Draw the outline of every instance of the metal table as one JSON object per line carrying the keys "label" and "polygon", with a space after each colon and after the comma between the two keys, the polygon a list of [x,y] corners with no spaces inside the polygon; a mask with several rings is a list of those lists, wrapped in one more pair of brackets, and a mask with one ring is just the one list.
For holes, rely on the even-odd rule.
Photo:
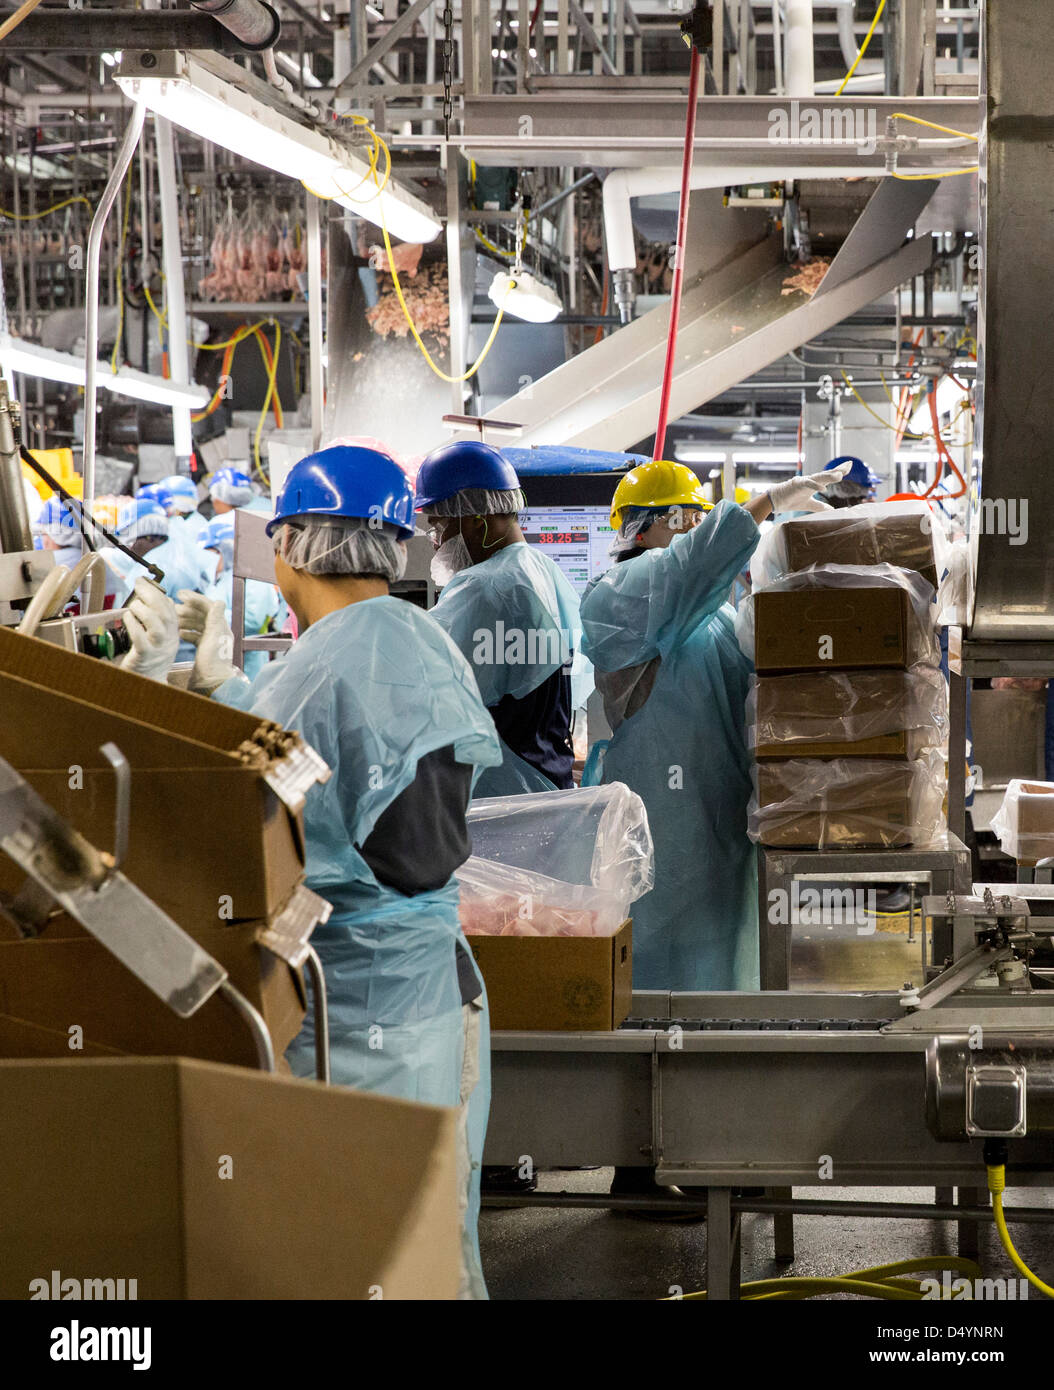
{"label": "metal table", "polygon": [[[925,884],[932,894],[969,893],[971,882],[970,852],[957,836],[947,833],[928,846],[901,850],[829,850],[764,848],[759,860],[759,905],[760,981],[763,990],[788,990],[793,920],[771,920],[775,917],[786,918],[787,913],[772,911],[774,902],[790,903],[795,880],[823,883],[863,882]],[[935,940],[931,957],[938,963],[947,955],[951,943]],[[779,900],[773,896],[778,892],[787,895]]]}

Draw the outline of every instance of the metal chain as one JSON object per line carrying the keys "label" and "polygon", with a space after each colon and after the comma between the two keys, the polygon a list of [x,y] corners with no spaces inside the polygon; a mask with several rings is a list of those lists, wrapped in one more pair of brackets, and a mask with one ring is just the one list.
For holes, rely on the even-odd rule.
{"label": "metal chain", "polygon": [[443,55],[443,107],[444,139],[449,141],[450,133],[450,124],[453,112],[453,105],[451,92],[453,76],[453,41],[452,37],[453,15],[450,0],[446,0],[442,16],[444,28]]}

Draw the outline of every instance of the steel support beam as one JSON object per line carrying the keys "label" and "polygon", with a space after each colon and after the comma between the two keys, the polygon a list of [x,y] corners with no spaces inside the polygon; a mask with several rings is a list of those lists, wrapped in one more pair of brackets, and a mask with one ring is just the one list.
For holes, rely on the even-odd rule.
{"label": "steel support beam", "polygon": [[412,4],[393,22],[382,37],[370,48],[366,54],[351,70],[337,89],[336,95],[340,96],[345,88],[354,86],[365,78],[371,67],[386,55],[402,37],[409,34],[414,24],[436,0],[415,0]]}
{"label": "steel support beam", "polygon": [[[164,11],[106,10],[85,8],[74,11],[63,9],[39,10],[27,16],[3,41],[5,54],[89,54],[139,47],[150,49],[173,48],[239,53],[246,51],[228,30],[209,14],[192,11]],[[83,85],[84,74],[78,74],[78,85]]]}
{"label": "steel support beam", "polygon": [[[984,114],[977,98],[814,97],[804,116],[801,104],[789,98],[704,96],[700,100],[695,147],[695,168],[732,166],[777,171],[764,177],[782,177],[781,168],[801,165],[814,176],[843,177],[880,176],[886,173],[886,119],[898,111],[972,134],[979,130]],[[684,97],[673,87],[657,90],[624,78],[622,89],[598,91],[547,87],[530,95],[531,135],[522,135],[523,95],[480,96],[466,91],[463,146],[476,163],[527,166],[542,164],[613,167],[680,163],[684,134]],[[897,133],[898,167],[901,172],[942,172],[976,162],[976,146],[901,121]]]}

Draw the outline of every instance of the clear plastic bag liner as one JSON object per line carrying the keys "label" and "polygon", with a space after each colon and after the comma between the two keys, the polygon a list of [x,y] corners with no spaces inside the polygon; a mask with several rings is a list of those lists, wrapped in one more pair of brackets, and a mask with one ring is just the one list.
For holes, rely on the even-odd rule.
{"label": "clear plastic bag liner", "polygon": [[929,652],[925,665],[940,666],[940,647],[936,632],[937,610],[932,586],[915,572],[887,564],[870,565],[825,565],[773,579],[763,585],[755,584],[754,593],[741,604],[736,612],[735,631],[741,650],[753,662],[755,651],[755,636],[753,596],[758,592],[785,592],[815,589],[852,589],[876,587],[899,587],[907,592],[916,621],[920,640],[917,644],[918,650]]}
{"label": "clear plastic bag liner", "polygon": [[610,894],[624,906],[623,917],[628,913],[629,905],[653,887],[653,847],[644,801],[621,782],[605,785],[472,801],[466,817],[475,857],[541,875],[564,884],[596,888]]}
{"label": "clear plastic bag liner", "polygon": [[764,534],[751,560],[751,575],[755,587],[764,587],[785,576],[819,565],[864,566],[886,564],[913,571],[922,571],[937,589],[948,570],[948,542],[941,517],[923,501],[898,503],[873,503],[788,519]]}
{"label": "clear plastic bag liner", "polygon": [[748,834],[752,840],[771,846],[797,846],[823,849],[872,847],[893,848],[928,845],[944,831],[943,806],[946,783],[943,757],[936,749],[911,761],[867,759],[797,759],[754,765],[754,792],[748,807]]}
{"label": "clear plastic bag liner", "polygon": [[746,706],[747,740],[751,748],[774,744],[788,744],[787,757],[793,757],[793,744],[841,743],[872,739],[911,730],[922,733],[924,747],[941,745],[947,734],[947,685],[940,670],[922,665],[909,671],[868,670],[768,676],[753,679]]}
{"label": "clear plastic bag liner", "polygon": [[1054,783],[1020,779],[1009,781],[1002,803],[990,823],[1003,851],[1020,862],[1033,864],[1040,860],[1054,856]]}
{"label": "clear plastic bag liner", "polygon": [[460,888],[460,922],[465,935],[538,936],[612,936],[627,916],[625,905],[617,895],[594,887],[562,882],[540,873],[472,856],[455,872]]}

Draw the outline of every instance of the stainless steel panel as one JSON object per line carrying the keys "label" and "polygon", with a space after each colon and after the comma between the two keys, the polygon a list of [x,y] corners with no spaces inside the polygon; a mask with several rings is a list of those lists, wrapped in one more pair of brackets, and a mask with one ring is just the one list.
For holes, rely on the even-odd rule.
{"label": "stainless steel panel", "polygon": [[[1049,190],[1054,180],[1054,92],[1050,80],[1054,49],[1049,0],[1016,0],[986,5],[984,37],[987,108],[982,195],[984,250],[982,289],[983,317],[979,340],[984,377],[980,503],[974,505],[970,526],[978,544],[976,594],[971,636],[992,639],[1054,638],[1054,533],[1048,523],[1054,507],[1054,471],[1050,460],[1054,426],[1054,392],[1051,388],[1050,327],[1054,296],[1054,260],[1049,253]],[[983,510],[1028,504],[1027,544],[1012,544],[1013,535],[984,520]]]}

